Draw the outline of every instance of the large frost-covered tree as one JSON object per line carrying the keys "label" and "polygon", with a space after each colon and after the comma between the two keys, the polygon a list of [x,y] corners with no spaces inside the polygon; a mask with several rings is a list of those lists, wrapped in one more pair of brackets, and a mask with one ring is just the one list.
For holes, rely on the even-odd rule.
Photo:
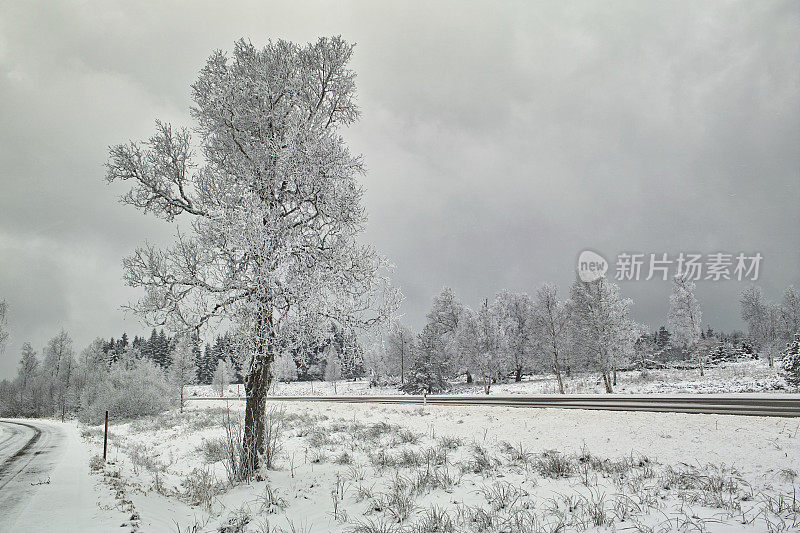
{"label": "large frost-covered tree", "polygon": [[689,352],[694,351],[698,360],[701,377],[704,373],[704,349],[696,347],[701,336],[701,328],[702,314],[699,303],[694,295],[695,283],[685,276],[675,276],[672,281],[672,289],[669,299],[669,307],[668,320],[673,334],[672,339],[673,343],[680,346]]}
{"label": "large frost-covered tree", "polygon": [[357,177],[364,169],[361,157],[349,153],[339,128],[354,123],[359,114],[355,101],[355,74],[348,66],[354,46],[335,36],[303,46],[281,40],[259,49],[243,40],[236,42],[231,56],[220,50],[211,55],[191,90],[197,145],[188,130],[157,122],[155,135],[145,142],[114,146],[110,150],[107,180],[134,182],[122,201],[169,221],[191,218],[180,225],[174,246],[163,250],[147,244],[124,261],[127,284],[146,289],[146,296],[131,306],[154,325],[166,324],[176,331],[200,327],[222,317],[234,323],[244,356],[246,402],[242,460],[245,476],[257,470],[259,452],[263,449],[265,400],[277,347],[291,338],[298,342],[312,335],[324,335],[332,320],[342,327],[361,327],[386,318],[396,307],[399,297],[381,271],[389,264],[369,247],[356,242],[367,220]]}

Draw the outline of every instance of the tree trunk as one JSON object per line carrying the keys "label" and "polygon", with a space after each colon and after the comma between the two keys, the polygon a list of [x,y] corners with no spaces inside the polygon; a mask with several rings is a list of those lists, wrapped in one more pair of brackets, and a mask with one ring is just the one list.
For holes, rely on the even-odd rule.
{"label": "tree trunk", "polygon": [[469,383],[467,384],[473,383],[473,378],[470,372],[468,370],[466,373],[466,383]]}
{"label": "tree trunk", "polygon": [[405,384],[404,383],[404,348],[401,349],[400,369],[401,385]]}
{"label": "tree trunk", "polygon": [[617,370],[615,366],[612,371],[613,373],[613,386],[616,386],[617,384]]}
{"label": "tree trunk", "polygon": [[245,380],[246,403],[245,410],[245,421],[242,448],[241,469],[240,476],[245,479],[255,474],[259,468],[259,456],[263,451],[266,396],[272,376],[271,371],[271,364],[274,358],[274,335],[269,307],[265,304],[261,309],[259,320],[255,350],[252,359],[249,373]]}
{"label": "tree trunk", "polygon": [[490,395],[491,379],[487,375],[484,379],[484,391],[486,395]]}
{"label": "tree trunk", "polygon": [[520,366],[519,365],[516,369],[515,378],[515,382],[521,382],[522,372],[522,367]]}
{"label": "tree trunk", "polygon": [[613,393],[613,390],[611,381],[608,374],[607,370],[603,369],[605,370],[602,370],[602,377],[604,382],[606,393]]}
{"label": "tree trunk", "polygon": [[559,388],[559,394],[565,394],[563,379],[561,374],[560,367],[557,357],[554,360],[554,369]]}

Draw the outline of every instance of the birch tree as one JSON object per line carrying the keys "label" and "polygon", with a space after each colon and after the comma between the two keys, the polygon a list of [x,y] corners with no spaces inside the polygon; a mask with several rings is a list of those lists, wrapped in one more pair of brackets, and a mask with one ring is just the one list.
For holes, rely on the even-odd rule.
{"label": "birch tree", "polygon": [[569,330],[569,311],[566,303],[558,300],[558,289],[554,285],[546,284],[537,291],[533,305],[533,319],[539,350],[552,362],[552,369],[556,377],[560,393],[565,394],[564,384],[561,369],[561,362],[563,355],[566,351],[568,330]]}
{"label": "birch tree", "polygon": [[67,396],[74,367],[74,354],[72,338],[64,330],[49,340],[43,352],[43,376],[47,384],[47,399],[48,409],[52,412],[59,412],[63,418],[66,412]]}
{"label": "birch tree", "polygon": [[247,478],[257,471],[264,440],[265,395],[273,376],[271,366],[280,345],[324,336],[332,320],[344,328],[366,327],[386,319],[396,309],[400,294],[389,286],[385,271],[390,264],[371,248],[356,241],[367,221],[357,177],[365,171],[361,156],[350,154],[339,128],[355,123],[359,114],[355,101],[355,74],[348,66],[354,47],[336,36],[303,46],[281,40],[259,49],[243,40],[236,42],[231,56],[220,50],[211,55],[192,88],[196,143],[188,130],[157,122],[155,135],[147,141],[111,147],[107,170],[108,182],[127,181],[134,184],[122,201],[169,221],[183,220],[173,246],[163,250],[147,244],[124,261],[126,283],[145,290],[145,297],[130,306],[153,325],[166,325],[176,332],[196,329],[224,318],[234,324],[244,361],[246,401],[241,473]]}
{"label": "birch tree", "polygon": [[694,294],[696,284],[685,276],[674,276],[669,300],[669,310],[668,319],[672,333],[672,342],[686,350],[694,353],[698,361],[701,376],[704,375],[704,367],[705,349],[698,349],[697,345],[701,335],[701,327],[702,313],[699,303]]}
{"label": "birch tree", "polygon": [[496,309],[489,306],[486,300],[478,312],[465,308],[460,318],[457,330],[457,341],[460,353],[464,358],[468,367],[482,382],[485,394],[489,394],[492,383],[502,374],[507,362],[504,353],[504,335]]}
{"label": "birch tree", "polygon": [[626,343],[633,341],[630,331],[634,324],[630,317],[631,298],[621,298],[619,286],[603,277],[589,283],[576,279],[570,287],[570,298],[567,304],[571,320],[570,324],[575,340],[586,353],[593,357],[595,364],[599,367],[606,392],[613,393],[613,372],[617,355],[625,350]]}
{"label": "birch tree", "polygon": [[172,362],[169,368],[168,373],[170,381],[177,390],[181,411],[183,411],[185,400],[185,388],[195,383],[197,371],[194,355],[192,350],[193,344],[189,336],[183,335],[177,341],[171,353]]}
{"label": "birch tree", "polygon": [[754,285],[743,290],[740,297],[741,316],[748,326],[748,337],[758,351],[767,355],[769,366],[772,367],[774,363],[774,358],[780,350],[785,337],[783,316],[782,309],[768,301],[764,297],[760,287]]}
{"label": "birch tree", "polygon": [[405,384],[405,376],[411,364],[411,359],[414,347],[414,336],[410,328],[395,320],[391,323],[385,344],[386,362],[386,366],[390,372],[394,373],[400,377],[401,386]]}
{"label": "birch tree", "polygon": [[226,390],[234,375],[234,370],[233,366],[228,359],[220,359],[217,363],[216,367],[212,376],[212,386],[218,391],[220,396],[224,396]]}

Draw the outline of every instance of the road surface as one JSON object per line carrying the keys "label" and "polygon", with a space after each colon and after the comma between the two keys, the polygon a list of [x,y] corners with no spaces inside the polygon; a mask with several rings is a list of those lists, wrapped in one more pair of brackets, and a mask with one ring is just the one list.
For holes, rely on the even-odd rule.
{"label": "road surface", "polygon": [[60,457],[65,435],[57,426],[33,421],[18,421],[2,419],[0,423],[0,531],[12,531],[12,527],[33,495],[44,485],[49,484],[50,476]]}
{"label": "road surface", "polygon": [[62,423],[50,420],[34,420],[0,419],[0,533],[13,532],[34,533],[38,532],[83,533],[116,531],[127,532],[133,529],[119,527],[128,522],[128,515],[119,507],[112,490],[100,481],[100,477],[90,475],[89,458],[100,450],[91,450],[81,440],[77,424],[73,422]]}

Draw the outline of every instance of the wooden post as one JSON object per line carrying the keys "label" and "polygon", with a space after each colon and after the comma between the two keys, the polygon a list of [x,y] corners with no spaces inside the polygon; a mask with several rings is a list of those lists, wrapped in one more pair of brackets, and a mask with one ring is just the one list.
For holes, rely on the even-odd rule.
{"label": "wooden post", "polygon": [[105,420],[104,441],[103,458],[104,462],[106,461],[107,453],[108,428],[108,411],[106,411],[105,414]]}

